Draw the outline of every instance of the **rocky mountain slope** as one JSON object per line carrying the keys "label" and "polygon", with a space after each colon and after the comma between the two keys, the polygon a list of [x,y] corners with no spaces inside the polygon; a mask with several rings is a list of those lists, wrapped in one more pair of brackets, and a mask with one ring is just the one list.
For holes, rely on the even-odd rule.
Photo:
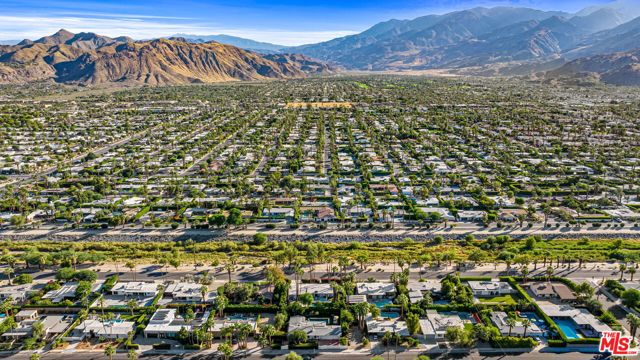
{"label": "rocky mountain slope", "polygon": [[578,59],[570,62],[555,70],[547,72],[546,77],[549,80],[555,80],[579,82],[588,79],[609,84],[635,86],[640,85],[640,48],[635,50],[610,54],[600,55]]}
{"label": "rocky mountain slope", "polygon": [[265,56],[229,45],[213,42],[194,44],[180,38],[160,39],[149,41],[135,42],[128,38],[111,38],[90,33],[73,34],[63,29],[54,34],[34,41],[25,40],[14,46],[0,46],[0,82],[27,82],[53,79],[58,82],[88,85],[117,82],[124,83],[138,83],[156,85],[168,84],[207,83],[236,80],[251,80],[293,78],[305,77],[310,74],[326,73],[333,71],[329,66],[302,55],[275,55]]}
{"label": "rocky mountain slope", "polygon": [[361,33],[321,43],[296,47],[295,51],[351,69],[366,70],[396,70],[455,69],[476,67],[489,68],[496,66],[521,68],[527,64],[533,67],[541,63],[549,63],[563,58],[574,59],[579,57],[609,52],[630,50],[637,41],[640,28],[631,23],[627,23],[630,11],[616,3],[610,6],[596,7],[574,14],[511,7],[477,8],[440,15],[430,15],[410,20],[392,20],[378,24]]}

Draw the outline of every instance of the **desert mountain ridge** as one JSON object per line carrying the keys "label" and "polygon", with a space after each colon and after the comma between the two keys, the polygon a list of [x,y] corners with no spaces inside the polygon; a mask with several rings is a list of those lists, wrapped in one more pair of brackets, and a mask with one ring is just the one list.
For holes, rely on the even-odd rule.
{"label": "desert mountain ridge", "polygon": [[192,43],[180,38],[160,39],[145,41],[135,41],[127,37],[112,38],[92,33],[73,33],[63,29],[34,41],[25,40],[15,45],[0,46],[0,83],[21,83],[51,80],[62,83],[85,85],[93,85],[107,83],[131,83],[155,85],[197,83],[211,83],[225,81],[300,78],[315,74],[331,73],[334,69],[326,64],[298,54],[273,54],[268,56],[216,42]]}

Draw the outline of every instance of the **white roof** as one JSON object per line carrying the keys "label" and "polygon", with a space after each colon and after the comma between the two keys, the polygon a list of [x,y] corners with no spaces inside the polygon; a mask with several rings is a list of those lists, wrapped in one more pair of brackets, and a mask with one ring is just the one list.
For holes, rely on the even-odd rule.
{"label": "white roof", "polygon": [[411,281],[407,284],[407,288],[409,291],[432,292],[440,292],[442,285],[440,281],[434,280],[428,280],[424,281]]}
{"label": "white roof", "polygon": [[544,305],[540,305],[541,310],[550,317],[567,317],[572,319],[577,325],[588,325],[595,330],[599,332],[607,331],[611,331],[610,327],[599,320],[587,310],[582,308],[575,308],[570,305],[542,304]]}
{"label": "white roof", "polygon": [[[524,335],[524,326],[521,324],[524,319],[516,318],[516,325],[509,329],[509,325],[507,324],[508,316],[505,312],[498,311],[490,313],[490,317],[495,326],[499,329],[502,334],[509,334],[509,332],[513,335]],[[531,322],[530,326],[527,327],[527,334],[535,335],[539,335],[543,332],[536,323]]]}
{"label": "white roof", "polygon": [[302,316],[292,316],[289,321],[289,326],[288,331],[289,333],[296,330],[301,330],[306,332],[309,338],[312,338],[324,340],[339,340],[342,334],[341,327],[337,325],[329,325],[324,321],[311,321]]}
{"label": "white roof", "polygon": [[122,335],[127,335],[129,332],[134,330],[135,323],[130,321],[113,320],[105,322],[104,323],[98,319],[87,319],[77,327],[76,330],[80,331],[84,334],[88,334],[92,331],[97,336]]}
{"label": "white roof", "polygon": [[464,322],[459,316],[454,314],[448,315],[441,314],[434,310],[427,310],[426,319],[420,319],[419,323],[423,334],[426,335],[430,335],[441,334],[445,333],[448,328],[453,327],[460,327],[464,326]]}
{"label": "white roof", "polygon": [[135,294],[140,293],[157,293],[157,284],[153,283],[141,282],[117,282],[113,287],[111,291],[114,293],[117,292],[122,292]]}
{"label": "white roof", "polygon": [[386,332],[397,333],[402,336],[408,336],[409,334],[405,321],[403,321],[396,319],[375,319],[370,316],[368,316],[366,320],[367,331],[370,333],[380,334]]}
{"label": "white roof", "polygon": [[[330,284],[326,283],[318,284],[320,283],[300,283],[299,286],[299,294],[303,294],[308,293],[315,295],[333,296],[333,290]],[[290,287],[289,294],[293,296],[296,292],[296,285],[295,281],[292,281]]]}
{"label": "white roof", "polygon": [[388,293],[395,293],[395,284],[390,283],[373,282],[375,283],[357,283],[357,295],[377,296],[384,295]]}
{"label": "white roof", "polygon": [[473,291],[488,291],[507,290],[511,290],[511,286],[507,282],[497,281],[469,281],[468,283],[470,287]]}

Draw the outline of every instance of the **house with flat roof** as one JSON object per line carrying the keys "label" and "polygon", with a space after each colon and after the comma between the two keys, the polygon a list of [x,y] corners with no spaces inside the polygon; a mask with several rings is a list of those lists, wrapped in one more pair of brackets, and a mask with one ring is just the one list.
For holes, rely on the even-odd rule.
{"label": "house with flat roof", "polygon": [[210,330],[215,336],[219,336],[222,329],[233,326],[237,324],[249,324],[254,332],[257,330],[257,318],[248,316],[233,316],[231,317],[227,317],[223,319],[215,318],[213,322],[212,326]]}
{"label": "house with flat roof", "polygon": [[145,338],[174,338],[182,328],[190,332],[199,327],[208,320],[210,313],[209,311],[197,316],[195,320],[188,323],[178,314],[177,309],[158,309],[152,316],[144,331]]}
{"label": "house with flat roof", "polygon": [[18,323],[15,327],[2,334],[2,338],[9,339],[17,339],[32,336],[34,324],[38,323],[42,324],[43,336],[45,339],[49,339],[64,332],[71,326],[75,317],[74,315],[39,315],[37,310],[22,310],[14,317]]}
{"label": "house with flat roof", "polygon": [[87,319],[77,326],[65,340],[70,341],[81,341],[85,339],[102,338],[111,340],[120,339],[127,339],[129,332],[135,331],[135,323],[131,321],[125,321],[121,319],[105,320],[101,320],[97,317]]}
{"label": "house with flat roof", "polygon": [[163,295],[172,299],[172,302],[183,303],[193,303],[212,302],[217,296],[217,291],[208,289],[206,290],[204,300],[202,296],[203,285],[197,283],[183,282],[175,282],[166,286]]}
{"label": "house with flat roof", "polygon": [[366,295],[368,300],[378,300],[388,298],[394,298],[396,291],[395,284],[391,283],[373,282],[369,283],[357,283],[356,293],[359,295]]}
{"label": "house with flat roof", "polygon": [[334,293],[331,284],[325,283],[300,283],[297,288],[294,280],[290,283],[289,295],[290,299],[295,299],[296,293],[296,288],[299,292],[298,295],[308,293],[313,295],[315,301],[326,302],[333,298]]}
{"label": "house with flat roof", "polygon": [[[43,295],[41,299],[48,299],[55,303],[59,303],[67,299],[74,299],[76,296],[76,290],[78,286],[78,282],[69,282],[62,284],[60,288],[55,290],[52,290]],[[91,293],[96,292],[101,288],[102,284],[101,282],[97,282],[92,285]]]}
{"label": "house with flat roof", "polygon": [[447,329],[453,327],[457,327],[461,328],[464,327],[464,321],[456,314],[446,314],[439,313],[435,310],[427,310],[425,319],[421,319],[419,320],[421,331],[426,342],[427,341],[436,341],[444,339]]}
{"label": "house with flat roof", "polygon": [[0,303],[12,297],[13,303],[19,305],[25,302],[32,295],[36,293],[41,290],[44,286],[44,284],[25,284],[21,285],[17,285],[0,287]]}
{"label": "house with flat roof", "polygon": [[526,335],[534,337],[543,336],[543,331],[536,323],[532,322],[526,329],[526,333],[523,325],[523,321],[527,318],[515,317],[516,322],[516,326],[511,326],[507,323],[509,318],[507,313],[500,311],[495,311],[490,314],[490,318],[492,322],[498,329],[503,336],[511,336],[522,337]]}
{"label": "house with flat roof", "polygon": [[121,296],[130,297],[154,297],[158,292],[158,287],[156,283],[150,282],[117,282],[113,287],[111,291],[112,294]]}
{"label": "house with flat roof", "polygon": [[507,282],[499,281],[469,281],[468,284],[472,291],[474,296],[479,297],[499,296],[500,295],[510,294],[514,292],[514,290]]}
{"label": "house with flat roof", "polygon": [[407,288],[409,292],[409,298],[411,303],[416,303],[423,299],[425,294],[431,294],[440,292],[442,286],[440,282],[436,280],[427,280],[425,281],[411,281],[407,284]]}
{"label": "house with flat roof", "polygon": [[390,319],[374,318],[370,315],[365,320],[366,324],[367,332],[370,335],[381,337],[387,332],[400,334],[398,335],[402,336],[409,336],[409,332],[407,327],[406,322],[398,319]]}
{"label": "house with flat roof", "polygon": [[360,303],[367,302],[367,296],[365,295],[349,295],[347,298],[347,303],[350,304],[355,304]]}
{"label": "house with flat roof", "polygon": [[596,338],[601,336],[604,331],[612,331],[610,327],[598,319],[586,309],[582,308],[576,308],[567,304],[558,305],[549,303],[549,304],[538,305],[542,311],[554,320],[560,319],[573,321],[580,332],[582,332],[585,337]]}
{"label": "house with flat roof", "polygon": [[317,341],[319,345],[333,345],[338,344],[339,340],[342,335],[342,331],[340,325],[328,325],[326,321],[318,320],[319,321],[310,320],[302,316],[292,316],[289,320],[288,334],[299,329],[307,333],[308,340]]}

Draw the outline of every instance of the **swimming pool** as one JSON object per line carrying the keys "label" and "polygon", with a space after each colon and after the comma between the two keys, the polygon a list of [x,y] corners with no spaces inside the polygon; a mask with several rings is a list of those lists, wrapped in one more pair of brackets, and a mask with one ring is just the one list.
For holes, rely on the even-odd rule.
{"label": "swimming pool", "polygon": [[449,312],[440,312],[440,314],[445,315],[456,315],[461,318],[460,319],[464,321],[468,321],[473,324],[477,323],[476,322],[471,313],[467,312],[451,311],[447,311]]}
{"label": "swimming pool", "polygon": [[569,339],[578,339],[582,338],[582,336],[577,329],[574,321],[570,319],[556,319],[554,320],[564,335]]}
{"label": "swimming pool", "polygon": [[543,319],[540,318],[536,313],[532,312],[523,312],[519,313],[520,318],[525,318],[529,320],[533,323],[537,325],[540,329],[545,330],[547,329],[547,326]]}
{"label": "swimming pool", "polygon": [[400,314],[396,312],[381,312],[381,317],[384,318],[395,319],[400,317]]}
{"label": "swimming pool", "polygon": [[374,300],[369,303],[371,303],[375,305],[377,307],[381,309],[385,307],[386,305],[390,305],[393,304],[392,300],[388,299],[380,299],[378,300]]}

